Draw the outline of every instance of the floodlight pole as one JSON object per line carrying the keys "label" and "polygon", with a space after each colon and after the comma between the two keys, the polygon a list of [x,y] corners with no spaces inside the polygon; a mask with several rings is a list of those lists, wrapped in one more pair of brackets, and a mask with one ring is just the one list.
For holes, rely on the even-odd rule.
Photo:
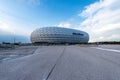
{"label": "floodlight pole", "polygon": [[15,43],[15,36],[14,38],[14,45]]}

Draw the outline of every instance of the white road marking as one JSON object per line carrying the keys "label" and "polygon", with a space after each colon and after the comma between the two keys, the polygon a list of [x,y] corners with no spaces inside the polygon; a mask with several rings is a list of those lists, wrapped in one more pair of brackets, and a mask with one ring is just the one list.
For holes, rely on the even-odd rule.
{"label": "white road marking", "polygon": [[110,49],[106,49],[97,47],[93,47],[91,48],[96,48],[97,49],[109,51],[118,52],[120,53],[120,50]]}

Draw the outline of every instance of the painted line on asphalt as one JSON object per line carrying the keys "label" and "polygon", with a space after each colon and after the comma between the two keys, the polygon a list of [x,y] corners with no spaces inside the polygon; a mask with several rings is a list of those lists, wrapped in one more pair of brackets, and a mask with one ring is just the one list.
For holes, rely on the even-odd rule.
{"label": "painted line on asphalt", "polygon": [[108,51],[119,52],[120,54],[120,50],[111,49],[107,49],[96,47],[91,47],[93,48],[103,50]]}

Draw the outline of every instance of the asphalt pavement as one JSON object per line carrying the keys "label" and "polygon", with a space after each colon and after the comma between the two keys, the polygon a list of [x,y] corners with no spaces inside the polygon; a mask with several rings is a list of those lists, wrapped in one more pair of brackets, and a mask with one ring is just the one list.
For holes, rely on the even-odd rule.
{"label": "asphalt pavement", "polygon": [[[0,80],[120,80],[120,45],[117,46],[117,48],[108,47],[104,46],[92,47],[88,46],[90,47],[75,45],[73,46],[40,46],[33,52],[35,53],[26,56],[20,57],[13,59],[2,61],[0,63]],[[117,51],[115,50],[116,48],[117,50]]]}

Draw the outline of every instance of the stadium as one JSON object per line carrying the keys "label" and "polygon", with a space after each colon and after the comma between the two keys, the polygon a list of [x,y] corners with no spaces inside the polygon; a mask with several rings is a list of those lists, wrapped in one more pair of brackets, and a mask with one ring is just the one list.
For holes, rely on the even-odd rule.
{"label": "stadium", "polygon": [[73,29],[60,27],[41,27],[43,28],[39,28],[35,30],[31,33],[31,42],[34,44],[40,44],[47,43],[52,44],[50,43],[55,44],[64,44],[68,43],[68,44],[83,43],[88,43],[89,39],[89,37],[88,33],[87,33],[83,31]]}

